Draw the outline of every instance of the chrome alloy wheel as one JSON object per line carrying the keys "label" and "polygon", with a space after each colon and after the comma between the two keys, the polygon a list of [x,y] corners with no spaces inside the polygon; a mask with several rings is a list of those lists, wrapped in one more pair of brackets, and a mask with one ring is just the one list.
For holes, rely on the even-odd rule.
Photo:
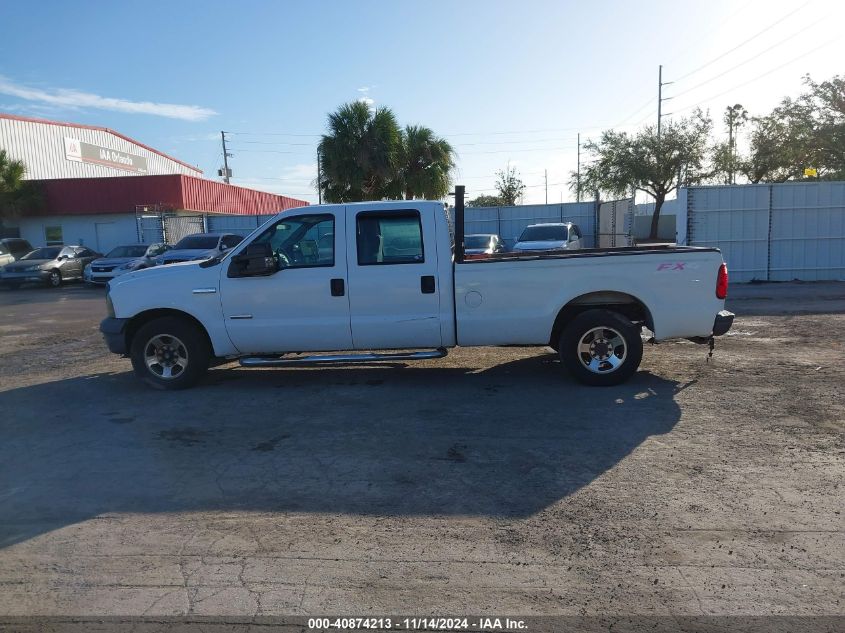
{"label": "chrome alloy wheel", "polygon": [[608,327],[596,327],[588,331],[581,337],[577,350],[579,359],[584,366],[590,371],[597,374],[608,374],[613,372],[623,364],[627,355],[627,345],[622,335],[615,329]]}
{"label": "chrome alloy wheel", "polygon": [[144,357],[147,369],[157,377],[165,379],[175,379],[184,373],[188,364],[188,355],[187,350],[183,342],[174,336],[166,334],[160,334],[151,338],[144,347]]}

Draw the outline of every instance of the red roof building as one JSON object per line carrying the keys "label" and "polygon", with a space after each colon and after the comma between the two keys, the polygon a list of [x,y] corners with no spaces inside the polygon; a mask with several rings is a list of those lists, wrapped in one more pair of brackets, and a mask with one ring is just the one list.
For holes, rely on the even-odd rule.
{"label": "red roof building", "polygon": [[102,178],[76,178],[33,181],[40,184],[41,200],[37,207],[27,210],[26,215],[35,216],[83,215],[134,213],[140,207],[149,205],[176,211],[192,211],[202,213],[237,215],[271,215],[287,209],[309,205],[306,201],[181,174],[149,176],[125,176]]}

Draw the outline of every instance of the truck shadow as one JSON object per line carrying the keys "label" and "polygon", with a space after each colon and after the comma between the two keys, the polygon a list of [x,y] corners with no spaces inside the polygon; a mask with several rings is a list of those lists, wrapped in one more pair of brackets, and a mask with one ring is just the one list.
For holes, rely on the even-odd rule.
{"label": "truck shadow", "polygon": [[624,386],[600,389],[577,385],[555,365],[554,356],[542,354],[486,369],[444,367],[436,362],[399,368],[369,367],[270,370],[216,369],[202,386],[185,392],[151,392],[128,373],[91,375],[0,392],[4,443],[0,444],[0,548],[105,513],[138,513],[207,511],[318,512],[376,515],[478,515],[516,518],[529,516],[577,491],[620,462],[649,436],[669,432],[681,416],[674,396],[682,386],[642,371]]}

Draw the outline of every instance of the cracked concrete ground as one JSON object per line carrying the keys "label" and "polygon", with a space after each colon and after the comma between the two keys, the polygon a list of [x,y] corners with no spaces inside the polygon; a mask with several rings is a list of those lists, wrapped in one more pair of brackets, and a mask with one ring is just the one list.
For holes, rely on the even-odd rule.
{"label": "cracked concrete ground", "polygon": [[178,393],[151,392],[130,374],[128,361],[108,355],[95,328],[104,311],[102,292],[78,287],[0,291],[0,615],[91,615],[456,614],[740,614],[843,615],[845,587],[845,531],[842,481],[845,474],[845,294],[842,284],[775,284],[732,288],[730,307],[740,315],[731,334],[719,341],[714,358],[706,363],[706,348],[682,341],[647,348],[641,370],[626,386],[594,390],[573,383],[546,349],[459,349],[445,359],[409,365],[249,371],[229,364],[212,371],[200,388]]}

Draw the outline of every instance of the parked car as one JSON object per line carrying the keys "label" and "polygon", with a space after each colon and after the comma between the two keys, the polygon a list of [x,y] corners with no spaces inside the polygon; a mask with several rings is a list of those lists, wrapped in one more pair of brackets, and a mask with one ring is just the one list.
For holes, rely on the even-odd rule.
{"label": "parked car", "polygon": [[0,271],[8,264],[20,259],[25,255],[33,250],[31,244],[26,240],[19,238],[5,238],[0,240]]}
{"label": "parked car", "polygon": [[[111,352],[129,356],[138,377],[159,390],[190,387],[203,375],[214,357],[237,360],[246,367],[431,359],[442,357],[453,346],[550,346],[558,350],[562,365],[583,383],[603,386],[621,383],[637,371],[643,352],[642,328],[647,326],[656,342],[684,337],[705,344],[730,329],[734,315],[723,309],[727,290],[727,268],[718,249],[699,247],[647,247],[601,252],[541,253],[464,261],[459,250],[454,260],[449,223],[441,202],[385,201],[305,207],[284,211],[240,245],[212,259],[138,271],[118,277],[109,284],[106,302],[109,315],[99,326]],[[329,233],[334,237],[315,252],[311,244]],[[463,215],[455,215],[455,234],[462,235]],[[413,350],[378,353],[371,350]]]}
{"label": "parked car", "polygon": [[102,258],[93,261],[85,267],[83,276],[86,283],[104,285],[113,278],[125,273],[150,267],[155,265],[155,258],[172,248],[163,242],[154,244],[136,244],[117,246]]}
{"label": "parked car", "polygon": [[24,256],[20,260],[6,266],[0,276],[0,280],[6,285],[12,287],[19,287],[25,283],[45,283],[52,287],[60,287],[63,282],[83,279],[83,268],[89,263],[102,255],[85,246],[48,246],[36,249]]}
{"label": "parked car", "polygon": [[525,228],[511,250],[516,251],[558,251],[563,250],[567,251],[582,249],[582,235],[580,229],[574,224],[570,222],[545,223],[530,225]]}
{"label": "parked car", "polygon": [[242,241],[243,237],[239,235],[227,233],[199,233],[183,237],[171,250],[155,258],[156,265],[165,265],[179,262],[197,260],[206,260],[221,254],[237,245]]}
{"label": "parked car", "polygon": [[489,255],[506,252],[507,248],[503,240],[496,234],[471,234],[465,236],[464,241],[465,248],[464,252],[466,258],[470,259],[475,258],[482,258]]}

